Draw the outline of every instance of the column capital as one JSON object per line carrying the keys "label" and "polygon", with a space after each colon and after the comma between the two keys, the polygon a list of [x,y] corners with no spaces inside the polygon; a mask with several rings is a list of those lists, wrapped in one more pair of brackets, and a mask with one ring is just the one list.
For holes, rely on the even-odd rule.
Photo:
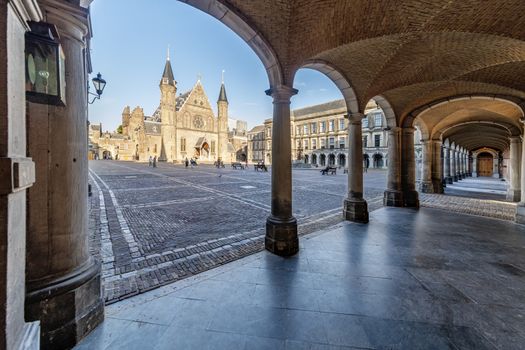
{"label": "column capital", "polygon": [[511,143],[517,143],[521,142],[521,136],[510,136],[509,138]]}
{"label": "column capital", "polygon": [[363,113],[353,113],[349,112],[345,117],[349,119],[349,121],[354,122],[362,122],[360,121],[366,117],[367,116]]}
{"label": "column capital", "polygon": [[406,134],[413,133],[415,132],[415,127],[403,127],[402,130],[402,132]]}
{"label": "column capital", "polygon": [[396,126],[394,127],[388,127],[383,130],[387,131],[388,133],[392,133],[392,134],[396,133],[400,133],[402,128]]}
{"label": "column capital", "polygon": [[[40,3],[45,17],[45,21],[56,25],[60,34],[76,40],[84,44],[84,41],[91,36],[89,18],[89,8],[74,4],[66,1],[50,0],[41,0]],[[88,0],[87,6],[89,6],[89,2]]]}
{"label": "column capital", "polygon": [[298,90],[288,86],[284,85],[277,85],[279,86],[274,86],[269,89],[265,91],[266,95],[273,97],[275,103],[276,102],[284,102],[282,103],[290,102],[291,97],[297,94]]}

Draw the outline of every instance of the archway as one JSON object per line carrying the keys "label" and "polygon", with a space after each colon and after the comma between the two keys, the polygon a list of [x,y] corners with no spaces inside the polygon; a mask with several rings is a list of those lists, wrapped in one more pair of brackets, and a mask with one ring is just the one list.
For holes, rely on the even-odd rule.
{"label": "archway", "polygon": [[110,151],[103,151],[103,155],[102,159],[107,160],[112,159],[112,156]]}
{"label": "archway", "polygon": [[370,166],[370,158],[368,154],[364,154],[363,157],[363,165],[365,169],[368,169]]}
{"label": "archway", "polygon": [[478,176],[483,177],[492,177],[493,175],[493,168],[494,158],[491,154],[487,152],[483,152],[477,156],[477,172]]}
{"label": "archway", "polygon": [[345,167],[346,165],[346,158],[345,154],[342,154],[342,153],[338,155],[338,163],[340,167]]}
{"label": "archway", "polygon": [[373,168],[383,168],[384,164],[384,162],[382,154],[378,153],[377,153],[373,155]]}
{"label": "archway", "polygon": [[311,161],[312,164],[317,165],[317,156],[316,154],[312,154]]}
{"label": "archway", "polygon": [[328,165],[333,166],[335,165],[336,158],[334,154],[329,154],[328,161]]}
{"label": "archway", "polygon": [[321,154],[320,157],[320,164],[321,166],[325,166],[326,164],[326,156],[325,154]]}

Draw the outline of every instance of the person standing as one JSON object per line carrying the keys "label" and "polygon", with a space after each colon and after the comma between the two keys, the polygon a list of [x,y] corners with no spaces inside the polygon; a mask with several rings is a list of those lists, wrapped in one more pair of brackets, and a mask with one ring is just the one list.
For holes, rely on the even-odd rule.
{"label": "person standing", "polygon": [[185,168],[188,168],[189,164],[188,158],[186,156],[185,161]]}
{"label": "person standing", "polygon": [[156,167],[157,157],[155,156],[154,155],[152,164],[155,169]]}
{"label": "person standing", "polygon": [[153,159],[151,155],[149,157],[149,165],[147,166],[151,167],[152,165],[152,163]]}

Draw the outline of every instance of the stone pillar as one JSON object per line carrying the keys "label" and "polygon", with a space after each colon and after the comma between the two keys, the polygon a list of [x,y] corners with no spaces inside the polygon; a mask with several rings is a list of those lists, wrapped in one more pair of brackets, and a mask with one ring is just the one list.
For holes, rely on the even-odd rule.
{"label": "stone pillar", "polygon": [[27,158],[26,143],[25,59],[25,35],[28,28],[27,21],[40,21],[41,13],[35,2],[25,1],[0,1],[0,179],[0,349],[14,350],[23,349],[39,349],[39,322],[26,323],[24,319],[26,233],[26,192],[35,182],[35,165],[31,158]]}
{"label": "stone pillar", "polygon": [[434,193],[433,187],[432,180],[432,168],[433,162],[432,158],[433,154],[432,147],[432,142],[429,140],[421,140],[422,152],[422,169],[420,187],[420,191],[424,193]]}
{"label": "stone pillar", "polygon": [[521,195],[520,162],[521,150],[522,146],[521,144],[521,140],[519,136],[514,136],[510,138],[510,160],[509,164],[510,168],[509,175],[509,185],[507,191],[507,200],[511,201],[516,202],[520,201]]}
{"label": "stone pillar", "polygon": [[369,222],[367,203],[363,196],[363,171],[362,128],[361,122],[365,115],[359,113],[349,115],[348,134],[348,197],[344,200],[343,207],[343,214],[346,220],[364,223]]}
{"label": "stone pillar", "polygon": [[500,178],[500,170],[499,172],[500,164],[499,156],[497,153],[496,157],[493,158],[493,173],[492,177],[495,178]]}
{"label": "stone pillar", "polygon": [[415,188],[416,178],[415,160],[414,137],[415,128],[412,127],[402,128],[402,153],[401,157],[402,161],[401,172],[401,179],[403,195],[403,205],[406,207],[412,207],[419,208],[419,204],[418,193]]}
{"label": "stone pillar", "polygon": [[444,165],[445,181],[448,185],[453,183],[453,177],[451,173],[451,162],[451,155],[452,151],[450,148],[446,147],[444,149],[444,156],[445,160],[444,161]]}
{"label": "stone pillar", "polygon": [[267,218],[266,227],[265,248],[275,254],[283,256],[288,256],[296,254],[299,249],[297,230],[297,222],[292,213],[292,182],[290,130],[290,98],[297,93],[297,90],[287,86],[277,86],[265,92],[273,98],[273,119],[272,142],[272,166],[271,215]]}
{"label": "stone pillar", "polygon": [[472,176],[474,177],[478,177],[477,172],[477,156],[473,156],[472,163]]}
{"label": "stone pillar", "polygon": [[462,155],[462,149],[460,148],[459,147],[456,153],[456,169],[458,180],[462,180],[463,179],[462,170],[462,163],[461,159]]}
{"label": "stone pillar", "polygon": [[72,3],[54,0],[41,1],[45,15],[45,21],[57,26],[65,58],[66,96],[65,106],[52,106],[29,103],[28,124],[28,153],[35,158],[37,181],[29,192],[26,268],[26,320],[41,320],[41,340],[43,349],[63,349],[72,347],[103,320],[104,310],[101,282],[100,263],[94,260],[88,250],[88,210],[87,111],[87,78],[86,53],[89,28],[88,10]]}
{"label": "stone pillar", "polygon": [[389,160],[387,172],[387,188],[384,193],[384,200],[383,202],[385,206],[403,207],[403,195],[401,183],[401,128],[395,127],[388,130],[388,158]]}
{"label": "stone pillar", "polygon": [[[525,224],[525,133],[522,138],[521,149],[521,165],[520,170],[521,190],[520,201],[517,207],[516,222],[521,224]],[[522,118],[522,121],[525,125],[525,122]]]}
{"label": "stone pillar", "polygon": [[468,177],[467,162],[467,155],[466,150],[463,150],[462,157],[463,168],[463,172],[464,178],[466,178]]}
{"label": "stone pillar", "polygon": [[442,150],[442,145],[441,141],[437,140],[431,140],[433,156],[432,175],[433,193],[443,193],[443,173]]}
{"label": "stone pillar", "polygon": [[457,182],[459,179],[458,180],[457,163],[457,151],[456,149],[452,149],[451,152],[451,170],[453,181],[453,182]]}

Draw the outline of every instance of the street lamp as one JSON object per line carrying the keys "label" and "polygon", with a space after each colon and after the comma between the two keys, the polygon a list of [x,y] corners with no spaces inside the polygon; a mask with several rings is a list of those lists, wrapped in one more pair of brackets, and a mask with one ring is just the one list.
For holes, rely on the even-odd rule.
{"label": "street lamp", "polygon": [[100,99],[106,85],[106,81],[102,78],[102,76],[99,72],[96,77],[92,79],[93,84],[96,92],[96,94],[89,92],[90,95],[94,96],[94,97],[90,103],[89,101],[89,104],[93,104],[96,99]]}

